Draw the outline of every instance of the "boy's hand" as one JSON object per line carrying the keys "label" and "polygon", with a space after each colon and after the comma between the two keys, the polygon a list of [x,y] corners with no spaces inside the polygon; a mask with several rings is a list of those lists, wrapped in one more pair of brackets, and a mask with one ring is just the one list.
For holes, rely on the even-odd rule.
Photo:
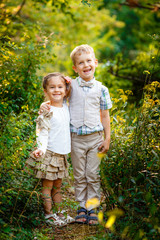
{"label": "boy's hand", "polygon": [[110,141],[106,140],[104,140],[101,145],[100,145],[98,149],[99,151],[99,153],[107,153],[109,149]]}
{"label": "boy's hand", "polygon": [[42,114],[44,110],[48,111],[49,113],[51,106],[50,105],[50,101],[46,101],[48,102],[43,102],[40,106],[40,108],[38,112],[38,114]]}
{"label": "boy's hand", "polygon": [[38,158],[38,157],[42,156],[43,152],[42,150],[38,149],[36,149],[33,153],[34,157]]}

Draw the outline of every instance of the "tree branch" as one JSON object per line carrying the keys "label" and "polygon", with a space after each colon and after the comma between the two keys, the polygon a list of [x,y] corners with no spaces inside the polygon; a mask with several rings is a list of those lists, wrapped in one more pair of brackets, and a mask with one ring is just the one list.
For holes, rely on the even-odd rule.
{"label": "tree branch", "polygon": [[[129,77],[131,76],[120,75],[117,73],[115,73],[110,69],[108,72],[114,76],[119,78],[128,80],[133,81],[144,82],[144,79],[142,78],[138,78],[133,76]],[[151,80],[153,81],[151,82],[155,81],[160,82],[160,81],[157,77],[157,80],[156,78]],[[153,73],[152,76],[153,78]]]}
{"label": "tree branch", "polygon": [[20,15],[20,13],[22,9],[26,2],[26,0],[23,0],[19,7],[18,6],[18,10],[14,15],[14,16],[19,15]]}
{"label": "tree branch", "polygon": [[126,75],[122,76],[117,74],[109,71],[112,75],[117,77],[120,78],[128,80],[135,81],[144,82],[144,79],[142,79],[134,77],[124,76]]}
{"label": "tree branch", "polygon": [[149,10],[154,11],[156,8],[156,11],[159,11],[160,10],[158,6],[154,5],[156,6],[151,5],[154,7],[151,7],[143,6],[139,4],[132,6],[134,5],[131,6],[130,4],[126,3],[120,3],[120,5],[123,5],[134,8],[140,8]]}

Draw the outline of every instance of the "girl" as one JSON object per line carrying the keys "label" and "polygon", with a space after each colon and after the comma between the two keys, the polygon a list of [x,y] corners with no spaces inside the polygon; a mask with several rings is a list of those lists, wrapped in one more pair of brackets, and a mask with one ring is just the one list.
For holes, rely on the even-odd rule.
{"label": "girl", "polygon": [[60,207],[58,213],[53,214],[52,209],[52,199],[55,204],[60,204],[62,201],[62,197],[60,191],[61,190],[62,178],[68,176],[67,167],[67,160],[66,156],[70,151],[70,119],[69,114],[68,107],[64,100],[68,98],[71,88],[70,80],[68,77],[64,77],[61,73],[51,73],[44,77],[43,82],[43,87],[45,95],[49,98],[50,103],[51,107],[50,112],[44,111],[36,120],[38,129],[40,130],[39,135],[37,139],[38,148],[31,154],[31,158],[27,160],[27,164],[33,167],[36,177],[42,179],[42,196],[44,208],[46,222],[54,225],[63,226],[75,220],[68,215],[66,217],[61,213],[65,211],[60,212]]}

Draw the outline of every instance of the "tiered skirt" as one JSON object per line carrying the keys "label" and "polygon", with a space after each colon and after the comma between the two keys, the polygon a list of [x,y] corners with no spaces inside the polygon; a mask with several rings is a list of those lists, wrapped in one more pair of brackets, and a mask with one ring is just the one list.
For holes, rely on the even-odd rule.
{"label": "tiered skirt", "polygon": [[30,154],[30,158],[26,161],[26,165],[25,169],[26,171],[31,173],[37,178],[52,180],[55,180],[59,178],[61,179],[68,176],[68,167],[67,156],[65,155],[58,154],[51,151],[47,150],[45,154],[46,155],[40,156],[42,157],[36,158],[34,157],[33,153]]}

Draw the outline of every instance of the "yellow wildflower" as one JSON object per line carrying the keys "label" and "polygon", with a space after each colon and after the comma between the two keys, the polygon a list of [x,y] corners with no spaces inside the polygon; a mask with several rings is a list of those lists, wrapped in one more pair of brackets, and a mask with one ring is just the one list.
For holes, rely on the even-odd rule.
{"label": "yellow wildflower", "polygon": [[106,228],[111,228],[114,223],[115,223],[116,217],[115,215],[111,215],[105,225]]}
{"label": "yellow wildflower", "polygon": [[145,74],[149,75],[151,73],[147,70],[145,70],[144,69],[143,74]]}
{"label": "yellow wildflower", "polygon": [[98,151],[97,156],[97,157],[101,159],[106,155],[103,153],[99,153]]}
{"label": "yellow wildflower", "polygon": [[103,220],[103,212],[101,210],[98,214],[98,220],[101,224]]}
{"label": "yellow wildflower", "polygon": [[88,199],[86,203],[86,207],[87,209],[92,208],[90,209],[98,207],[100,205],[100,201],[96,198],[91,198],[93,199]]}
{"label": "yellow wildflower", "polygon": [[117,90],[120,94],[124,94],[124,90],[122,89],[117,89]]}
{"label": "yellow wildflower", "polygon": [[107,211],[107,216],[109,216],[116,215],[114,216],[119,217],[123,215],[124,214],[123,210],[116,208],[110,211]]}
{"label": "yellow wildflower", "polygon": [[133,92],[131,90],[127,90],[126,89],[125,94],[129,95],[133,95]]}
{"label": "yellow wildflower", "polygon": [[120,96],[124,103],[125,101],[126,103],[126,101],[128,98],[128,96],[124,95],[120,95]]}

